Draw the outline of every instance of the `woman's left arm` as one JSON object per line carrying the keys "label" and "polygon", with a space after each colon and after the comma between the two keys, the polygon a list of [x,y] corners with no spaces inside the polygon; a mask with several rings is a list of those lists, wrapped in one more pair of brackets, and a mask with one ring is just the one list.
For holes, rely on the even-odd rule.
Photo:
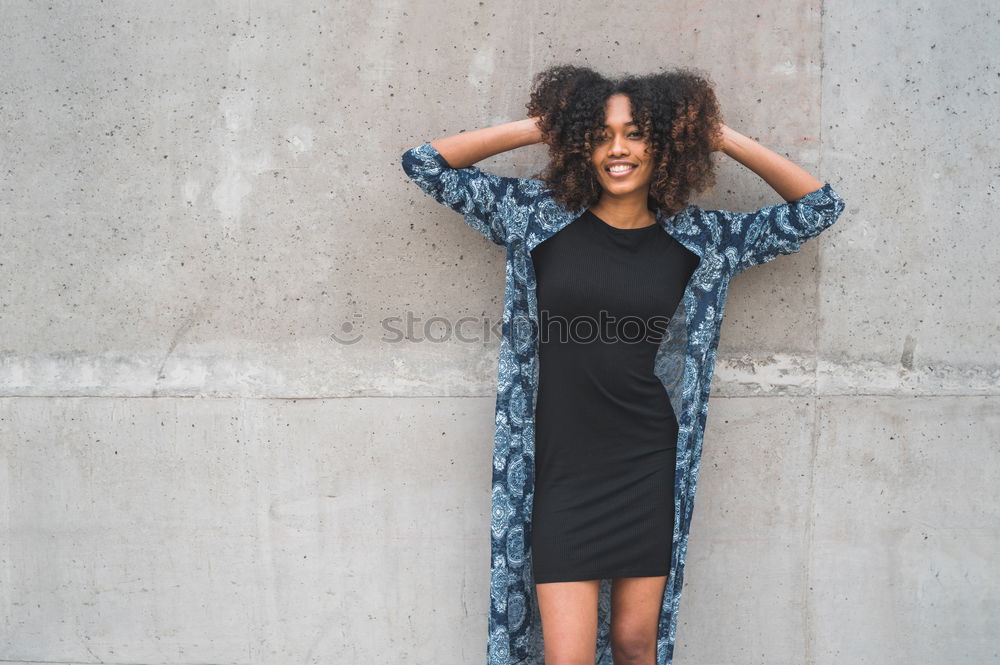
{"label": "woman's left arm", "polygon": [[704,211],[713,219],[713,225],[718,232],[719,250],[729,263],[732,274],[736,274],[754,265],[765,263],[780,255],[798,252],[805,241],[818,235],[837,220],[845,206],[844,201],[830,185],[819,180],[791,161],[749,138],[724,125],[720,125],[721,133],[716,148],[754,171],[785,199],[784,203],[770,205],[753,212],[733,212],[721,210]]}
{"label": "woman's left arm", "polygon": [[821,187],[823,183],[795,163],[754,140],[723,124],[721,126],[723,142],[721,146],[722,152],[753,171],[764,180],[780,195],[787,201],[793,201]]}

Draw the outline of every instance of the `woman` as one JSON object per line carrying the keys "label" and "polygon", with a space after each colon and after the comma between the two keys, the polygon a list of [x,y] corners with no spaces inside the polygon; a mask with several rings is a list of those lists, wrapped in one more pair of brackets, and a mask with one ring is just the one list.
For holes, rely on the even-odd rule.
{"label": "woman", "polygon": [[[709,80],[689,70],[609,80],[586,67],[554,66],[536,76],[525,119],[426,142],[403,153],[402,168],[426,193],[464,215],[469,225],[508,250],[504,321],[499,368],[494,455],[492,552],[488,663],[570,663],[671,663],[687,539],[718,334],[729,278],[746,268],[792,252],[837,220],[844,203],[830,187],[790,161],[724,125]],[[788,202],[749,213],[704,210],[686,201],[715,182],[712,153],[721,151],[754,171]],[[491,155],[538,142],[547,144],[551,161],[536,179],[500,177],[471,166]]]}

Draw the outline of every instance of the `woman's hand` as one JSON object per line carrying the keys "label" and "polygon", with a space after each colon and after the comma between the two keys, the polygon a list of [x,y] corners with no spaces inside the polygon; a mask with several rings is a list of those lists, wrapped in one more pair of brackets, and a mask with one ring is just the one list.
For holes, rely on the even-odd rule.
{"label": "woman's hand", "polygon": [[711,150],[714,152],[724,152],[726,147],[728,137],[731,130],[725,124],[720,122],[717,126],[716,133],[711,136]]}
{"label": "woman's hand", "polygon": [[533,132],[534,138],[534,143],[546,143],[543,138],[542,132],[539,126],[540,121],[541,123],[541,117],[533,116],[529,118],[530,126]]}

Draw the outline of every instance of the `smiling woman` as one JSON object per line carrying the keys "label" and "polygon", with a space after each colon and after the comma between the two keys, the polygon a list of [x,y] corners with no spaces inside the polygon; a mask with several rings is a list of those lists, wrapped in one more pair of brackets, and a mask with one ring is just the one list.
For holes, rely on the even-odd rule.
{"label": "smiling woman", "polygon": [[[528,105],[532,117],[437,139],[405,150],[400,161],[405,172],[424,192],[463,216],[469,226],[506,251],[506,279],[493,438],[490,583],[487,658],[489,665],[540,665],[544,662],[672,663],[687,547],[713,371],[729,280],[743,270],[793,252],[834,223],[845,206],[838,194],[793,163],[721,123],[715,98],[706,79],[687,71],[609,80],[588,69],[559,65],[538,75]],[[789,200],[750,213],[708,210],[686,203],[689,195],[714,183],[712,152],[720,150],[753,170]],[[551,161],[534,179],[499,176],[472,165],[499,152],[544,141]],[[554,319],[562,326],[553,334],[548,322]]]}

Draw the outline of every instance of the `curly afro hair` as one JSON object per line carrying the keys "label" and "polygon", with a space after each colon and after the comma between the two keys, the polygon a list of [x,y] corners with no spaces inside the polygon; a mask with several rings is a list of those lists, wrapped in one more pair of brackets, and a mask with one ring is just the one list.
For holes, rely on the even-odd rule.
{"label": "curly afro hair", "polygon": [[633,118],[649,142],[654,166],[648,201],[651,211],[662,207],[670,216],[685,207],[692,192],[700,192],[715,184],[715,166],[711,156],[713,146],[721,144],[721,112],[709,77],[690,68],[643,75],[630,75],[609,79],[589,68],[565,64],[553,66],[535,75],[527,108],[529,116],[537,118],[544,142],[548,145],[550,160],[546,168],[532,176],[543,181],[558,202],[569,210],[596,205],[601,193],[601,186],[592,166],[593,139],[603,131],[606,102],[614,94],[624,94],[630,99]]}

